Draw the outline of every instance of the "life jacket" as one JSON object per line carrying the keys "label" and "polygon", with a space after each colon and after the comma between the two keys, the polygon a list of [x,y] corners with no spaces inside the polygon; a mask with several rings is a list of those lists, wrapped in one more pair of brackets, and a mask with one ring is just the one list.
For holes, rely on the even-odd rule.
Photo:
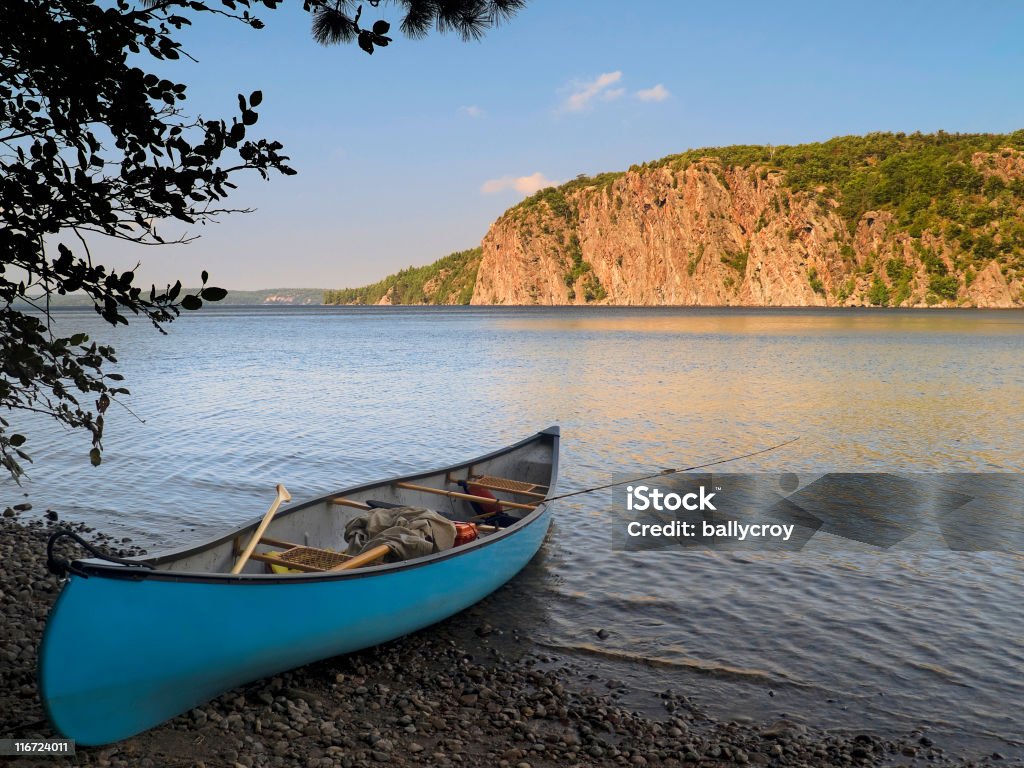
{"label": "life jacket", "polygon": [[464,480],[459,480],[458,484],[465,493],[494,501],[469,501],[476,515],[487,515],[486,522],[499,527],[504,527],[518,522],[519,518],[506,513],[502,507],[501,502],[488,489]]}
{"label": "life jacket", "polygon": [[494,515],[499,514],[503,511],[499,500],[487,489],[477,485],[463,481],[459,481],[458,485],[462,488],[464,493],[492,500],[492,502],[475,501],[469,501],[477,515]]}

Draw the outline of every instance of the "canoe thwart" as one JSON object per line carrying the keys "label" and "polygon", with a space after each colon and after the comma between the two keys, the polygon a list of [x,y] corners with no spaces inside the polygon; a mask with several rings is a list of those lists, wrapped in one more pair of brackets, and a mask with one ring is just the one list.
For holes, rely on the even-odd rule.
{"label": "canoe thwart", "polygon": [[332,499],[332,503],[336,505],[345,506],[363,510],[368,510],[372,508],[369,505],[365,503],[342,497],[337,497]]}
{"label": "canoe thwart", "polygon": [[[496,504],[495,499],[464,493],[446,490],[405,482],[395,482],[396,487],[403,488],[409,490],[424,492],[470,501],[480,502],[491,505]],[[536,505],[524,504],[516,502],[511,502],[498,499],[498,503],[503,507],[527,510],[531,511],[535,509]]]}
{"label": "canoe thwart", "polygon": [[260,539],[260,543],[276,547],[281,547],[285,549],[290,549],[303,546],[305,546],[300,544],[279,539],[273,538],[268,536],[264,536]]}

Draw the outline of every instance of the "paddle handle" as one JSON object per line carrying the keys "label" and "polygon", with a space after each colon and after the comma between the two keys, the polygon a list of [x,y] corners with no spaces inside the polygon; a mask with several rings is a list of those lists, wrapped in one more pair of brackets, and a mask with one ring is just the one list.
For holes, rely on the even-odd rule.
{"label": "paddle handle", "polygon": [[292,497],[282,484],[276,485],[277,497],[265,515],[248,543],[242,552],[231,570],[231,574],[239,574],[249,559],[276,513],[282,502],[290,501]]}

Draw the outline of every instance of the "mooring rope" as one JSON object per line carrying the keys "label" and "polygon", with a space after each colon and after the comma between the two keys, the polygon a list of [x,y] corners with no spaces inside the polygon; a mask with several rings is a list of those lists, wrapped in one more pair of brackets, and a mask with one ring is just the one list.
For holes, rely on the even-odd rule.
{"label": "mooring rope", "polygon": [[65,528],[58,528],[49,538],[47,544],[47,567],[49,571],[62,578],[71,572],[84,577],[88,576],[79,568],[75,567],[74,563],[62,557],[57,556],[54,551],[55,544],[62,538],[69,538],[75,541],[84,549],[96,558],[121,565],[152,569],[153,565],[143,562],[129,560],[111,555],[101,550],[77,534]]}
{"label": "mooring rope", "polygon": [[795,442],[800,439],[798,436],[772,446],[748,453],[727,458],[718,459],[702,464],[685,467],[663,470],[657,473],[615,482],[555,496],[546,498],[543,502],[548,502],[589,493],[630,483],[667,476],[673,474],[701,469],[759,455],[773,451]]}

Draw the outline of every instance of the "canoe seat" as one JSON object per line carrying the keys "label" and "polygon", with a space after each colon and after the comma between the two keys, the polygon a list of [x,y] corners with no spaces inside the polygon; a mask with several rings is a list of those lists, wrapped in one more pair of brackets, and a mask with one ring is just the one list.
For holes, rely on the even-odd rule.
{"label": "canoe seat", "polygon": [[479,487],[543,499],[547,494],[548,486],[505,478],[485,475],[474,475],[469,478],[468,482]]}
{"label": "canoe seat", "polygon": [[308,569],[312,571],[326,571],[343,564],[352,558],[349,555],[332,551],[305,546],[298,546],[272,556],[279,560],[281,565],[286,565],[293,568],[299,567],[303,570]]}
{"label": "canoe seat", "polygon": [[284,573],[288,571],[317,572],[338,571],[351,569],[374,563],[387,555],[390,549],[385,545],[354,556],[329,550],[292,543],[263,535],[258,542],[270,546],[284,547],[284,551],[253,553],[250,559],[266,563],[273,572]]}

